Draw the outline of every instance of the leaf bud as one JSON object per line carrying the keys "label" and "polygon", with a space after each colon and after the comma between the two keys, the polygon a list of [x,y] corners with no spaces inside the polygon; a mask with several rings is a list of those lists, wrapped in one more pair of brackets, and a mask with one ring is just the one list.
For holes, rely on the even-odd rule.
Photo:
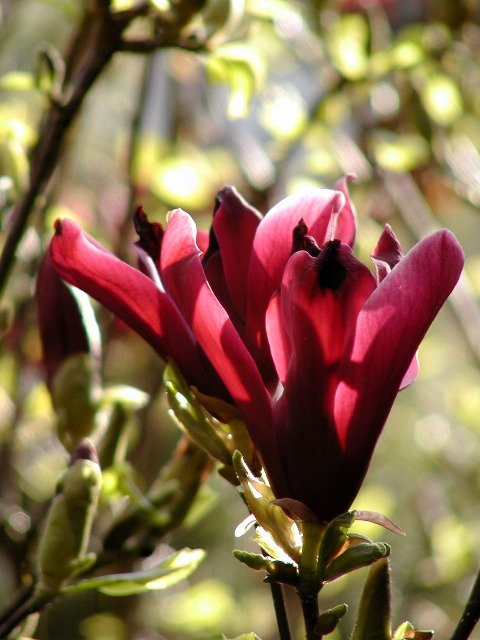
{"label": "leaf bud", "polygon": [[321,613],[318,617],[315,627],[315,633],[319,636],[330,634],[335,630],[341,618],[346,614],[348,607],[346,604],[342,604],[336,606]]}
{"label": "leaf bud", "polygon": [[340,555],[333,559],[326,569],[324,575],[324,581],[332,581],[350,572],[362,567],[368,566],[380,559],[390,556],[390,546],[382,542],[374,543],[368,543],[364,542],[350,547]]}

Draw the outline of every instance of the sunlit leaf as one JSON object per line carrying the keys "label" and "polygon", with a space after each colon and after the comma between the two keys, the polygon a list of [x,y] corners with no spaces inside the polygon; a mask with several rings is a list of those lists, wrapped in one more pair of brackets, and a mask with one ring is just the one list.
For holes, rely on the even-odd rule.
{"label": "sunlit leaf", "polygon": [[390,546],[382,542],[374,543],[362,542],[348,547],[345,551],[332,560],[326,569],[324,575],[325,581],[332,581],[350,572],[358,569],[362,567],[369,566],[381,559],[386,558],[390,555]]}
{"label": "sunlit leaf", "polygon": [[263,86],[265,72],[262,58],[253,48],[238,44],[229,44],[217,48],[208,58],[206,63],[207,75],[210,82],[228,84],[230,89],[230,95],[228,109],[229,118],[241,118],[247,115],[250,102],[255,93]]}
{"label": "sunlit leaf", "polygon": [[124,596],[142,593],[146,591],[158,590],[167,588],[190,576],[204,558],[206,553],[201,549],[183,549],[173,554],[158,565],[148,570],[121,574],[114,574],[92,578],[64,588],[62,593],[75,593],[95,589],[107,595],[114,596]]}
{"label": "sunlit leaf", "polygon": [[178,422],[194,441],[214,458],[227,465],[231,465],[231,456],[219,432],[215,429],[214,420],[203,408],[174,363],[170,361],[167,365],[164,372],[164,380],[167,391],[167,396],[173,415]]}

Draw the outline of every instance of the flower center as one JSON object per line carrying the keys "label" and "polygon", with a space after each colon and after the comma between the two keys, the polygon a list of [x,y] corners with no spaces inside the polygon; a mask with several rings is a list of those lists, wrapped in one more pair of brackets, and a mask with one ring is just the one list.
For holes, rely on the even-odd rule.
{"label": "flower center", "polygon": [[345,266],[339,260],[340,240],[333,240],[326,243],[322,248],[318,257],[316,265],[318,270],[318,282],[321,289],[328,289],[332,291],[337,291],[343,283],[347,273]]}
{"label": "flower center", "polygon": [[133,217],[134,227],[140,239],[135,244],[145,251],[153,260],[155,264],[158,262],[160,255],[162,241],[164,233],[162,226],[156,222],[153,223],[149,222],[148,218],[141,205],[139,205],[136,210]]}
{"label": "flower center", "polygon": [[302,218],[293,230],[292,237],[292,254],[298,251],[303,250],[307,251],[311,256],[316,257],[320,254],[321,250],[313,237],[308,235],[308,227]]}

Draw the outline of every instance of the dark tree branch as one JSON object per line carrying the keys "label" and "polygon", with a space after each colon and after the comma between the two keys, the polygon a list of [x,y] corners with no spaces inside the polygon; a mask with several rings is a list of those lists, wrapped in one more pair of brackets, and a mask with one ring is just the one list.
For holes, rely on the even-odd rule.
{"label": "dark tree branch", "polygon": [[[161,47],[178,46],[197,50],[202,47],[198,44],[191,46],[186,43],[182,44],[178,37],[179,25],[172,24],[168,35],[146,40],[142,46],[140,41],[130,45],[123,38],[123,34],[132,21],[149,13],[150,5],[146,0],[142,0],[126,11],[111,12],[109,0],[97,0],[94,10],[85,17],[73,39],[73,45],[67,60],[65,75],[69,82],[59,99],[51,99],[51,106],[45,117],[40,138],[31,155],[30,166],[30,181],[28,189],[18,201],[10,214],[8,230],[0,260],[0,296],[5,288],[9,273],[14,261],[17,248],[39,195],[43,194],[53,173],[63,146],[65,135],[82,105],[84,99],[90,89],[116,52],[123,51],[147,52]],[[180,17],[182,27],[184,15]]]}
{"label": "dark tree branch", "polygon": [[476,578],[462,616],[450,640],[467,640],[473,631],[480,617],[480,572]]}

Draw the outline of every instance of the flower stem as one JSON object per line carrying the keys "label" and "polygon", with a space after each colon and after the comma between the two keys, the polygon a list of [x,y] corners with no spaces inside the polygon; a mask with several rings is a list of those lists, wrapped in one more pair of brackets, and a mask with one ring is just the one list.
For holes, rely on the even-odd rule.
{"label": "flower stem", "polygon": [[317,622],[319,613],[318,600],[318,594],[322,585],[319,580],[317,570],[319,549],[323,530],[315,523],[311,523],[307,522],[302,524],[302,531],[303,537],[302,552],[299,565],[299,582],[297,590],[301,603],[306,632],[306,640],[319,640],[320,636],[315,633],[315,629]]}
{"label": "flower stem", "polygon": [[276,617],[280,640],[291,640],[291,636],[285,602],[283,588],[281,584],[272,581],[270,584],[271,591]]}
{"label": "flower stem", "polygon": [[450,640],[465,640],[469,638],[477,623],[480,617],[480,572],[476,578],[462,616]]}

